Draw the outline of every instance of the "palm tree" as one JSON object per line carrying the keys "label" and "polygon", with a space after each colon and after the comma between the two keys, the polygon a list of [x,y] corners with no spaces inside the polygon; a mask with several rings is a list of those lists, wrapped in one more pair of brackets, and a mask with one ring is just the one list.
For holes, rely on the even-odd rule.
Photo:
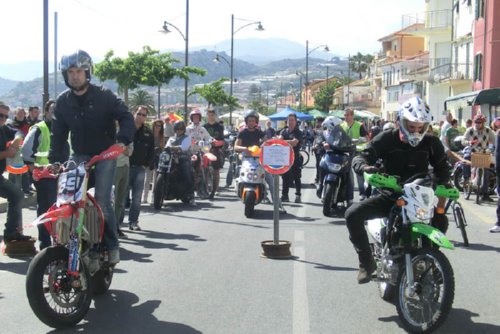
{"label": "palm tree", "polygon": [[140,105],[142,105],[146,106],[149,110],[149,114],[151,114],[156,113],[154,105],[154,99],[152,95],[150,94],[145,90],[141,89],[137,89],[132,93],[132,97],[129,101],[129,110],[134,111]]}
{"label": "palm tree", "polygon": [[359,52],[355,55],[350,57],[350,61],[349,65],[351,70],[354,72],[359,74],[359,79],[362,79],[362,74],[366,72],[368,69],[368,67],[373,60],[373,56],[369,54],[364,55]]}

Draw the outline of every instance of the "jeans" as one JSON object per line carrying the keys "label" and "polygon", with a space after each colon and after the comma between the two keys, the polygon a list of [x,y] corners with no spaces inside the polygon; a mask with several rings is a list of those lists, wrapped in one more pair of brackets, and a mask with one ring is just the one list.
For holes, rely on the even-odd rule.
{"label": "jeans", "polygon": [[145,171],[145,166],[130,166],[129,181],[129,187],[131,191],[131,201],[128,220],[129,224],[138,222],[139,214],[140,214],[141,200],[144,187]]}
{"label": "jeans", "polygon": [[[295,192],[296,196],[301,196],[301,159],[295,159],[293,164],[288,172],[284,173],[282,176],[283,180],[282,195],[284,197],[288,196],[289,189],[293,181],[295,184]],[[298,156],[300,155],[295,155]]]}
{"label": "jeans", "polygon": [[130,169],[128,165],[124,166],[118,167],[117,166],[115,176],[115,219],[118,228],[123,222],[125,209],[125,201],[128,194],[129,186],[129,169]]}
{"label": "jeans", "polygon": [[[57,196],[57,179],[51,179],[47,178],[34,182],[35,187],[37,191],[37,217],[43,214],[56,202]],[[40,242],[39,246],[41,250],[47,247],[51,246],[51,237],[44,225],[38,225],[38,238]]]}
{"label": "jeans", "polygon": [[[116,166],[116,160],[104,160],[99,162],[95,166],[94,174],[95,176],[95,198],[102,210],[105,219],[104,236],[103,240],[108,250],[113,250],[119,248],[116,223],[114,211],[111,198],[112,194],[112,188],[114,181]],[[77,163],[80,163],[84,161],[89,161],[91,157],[87,155],[75,155],[71,158]]]}
{"label": "jeans", "polygon": [[7,214],[4,232],[4,238],[10,236],[14,234],[22,229],[22,204],[24,197],[23,193],[20,188],[13,183],[6,179],[0,174],[0,197],[7,199],[8,203]]}

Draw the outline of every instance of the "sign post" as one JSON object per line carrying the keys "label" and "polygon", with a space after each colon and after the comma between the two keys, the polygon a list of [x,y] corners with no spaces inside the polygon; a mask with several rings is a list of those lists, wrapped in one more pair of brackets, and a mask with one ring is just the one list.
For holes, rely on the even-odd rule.
{"label": "sign post", "polygon": [[290,249],[291,242],[279,239],[279,215],[280,211],[279,188],[279,175],[286,173],[290,169],[293,164],[294,158],[294,153],[292,148],[285,140],[272,139],[263,143],[260,158],[260,162],[266,171],[267,172],[273,175],[273,222],[273,240],[264,241],[261,243],[263,250],[262,256],[270,258],[278,258],[289,257],[291,256]]}

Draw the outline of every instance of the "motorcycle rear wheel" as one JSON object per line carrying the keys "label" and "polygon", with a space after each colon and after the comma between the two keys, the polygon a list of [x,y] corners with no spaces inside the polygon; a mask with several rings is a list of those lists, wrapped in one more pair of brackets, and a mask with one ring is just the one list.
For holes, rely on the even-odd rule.
{"label": "motorcycle rear wheel", "polygon": [[423,248],[414,253],[411,260],[413,267],[416,290],[413,296],[408,294],[406,271],[402,269],[398,279],[396,295],[396,305],[398,314],[406,330],[413,333],[427,333],[433,331],[442,325],[449,313],[453,304],[455,287],[453,270],[447,258],[438,249]]}
{"label": "motorcycle rear wheel", "polygon": [[[51,327],[56,328],[63,328],[73,326],[80,322],[86,315],[90,306],[92,286],[89,272],[81,260],[79,264],[79,280],[73,279],[67,274],[69,252],[67,248],[60,246],[46,248],[36,255],[34,259],[30,263],[26,277],[26,290],[27,296],[30,306],[35,314],[42,322]],[[80,287],[76,287],[76,283],[80,283]]]}
{"label": "motorcycle rear wheel", "polygon": [[166,189],[165,182],[166,182],[165,175],[161,174],[159,174],[156,181],[153,192],[153,205],[154,209],[159,210],[162,208],[163,203],[165,195],[165,187]]}

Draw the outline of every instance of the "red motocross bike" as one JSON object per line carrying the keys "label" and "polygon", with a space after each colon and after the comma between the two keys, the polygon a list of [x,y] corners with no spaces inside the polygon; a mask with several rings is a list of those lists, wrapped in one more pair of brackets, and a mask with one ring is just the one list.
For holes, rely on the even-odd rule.
{"label": "red motocross bike", "polygon": [[[87,190],[90,168],[99,161],[115,159],[126,149],[118,145],[113,145],[109,149],[94,157],[89,161],[77,165],[74,161],[68,161],[60,166],[58,173],[53,174],[48,167],[39,170],[35,169],[33,175],[35,180],[43,178],[58,178],[58,186],[57,201],[46,213],[38,217],[31,225],[43,224],[53,238],[53,245],[44,249],[36,255],[29,265],[26,278],[26,291],[30,306],[37,317],[48,326],[55,328],[61,328],[75,325],[80,322],[87,313],[90,306],[92,294],[102,294],[108,290],[112,280],[114,267],[107,260],[107,253],[101,243],[104,232],[104,217],[101,209],[95,199]],[[92,259],[100,263],[97,271],[90,273],[89,264]]]}

